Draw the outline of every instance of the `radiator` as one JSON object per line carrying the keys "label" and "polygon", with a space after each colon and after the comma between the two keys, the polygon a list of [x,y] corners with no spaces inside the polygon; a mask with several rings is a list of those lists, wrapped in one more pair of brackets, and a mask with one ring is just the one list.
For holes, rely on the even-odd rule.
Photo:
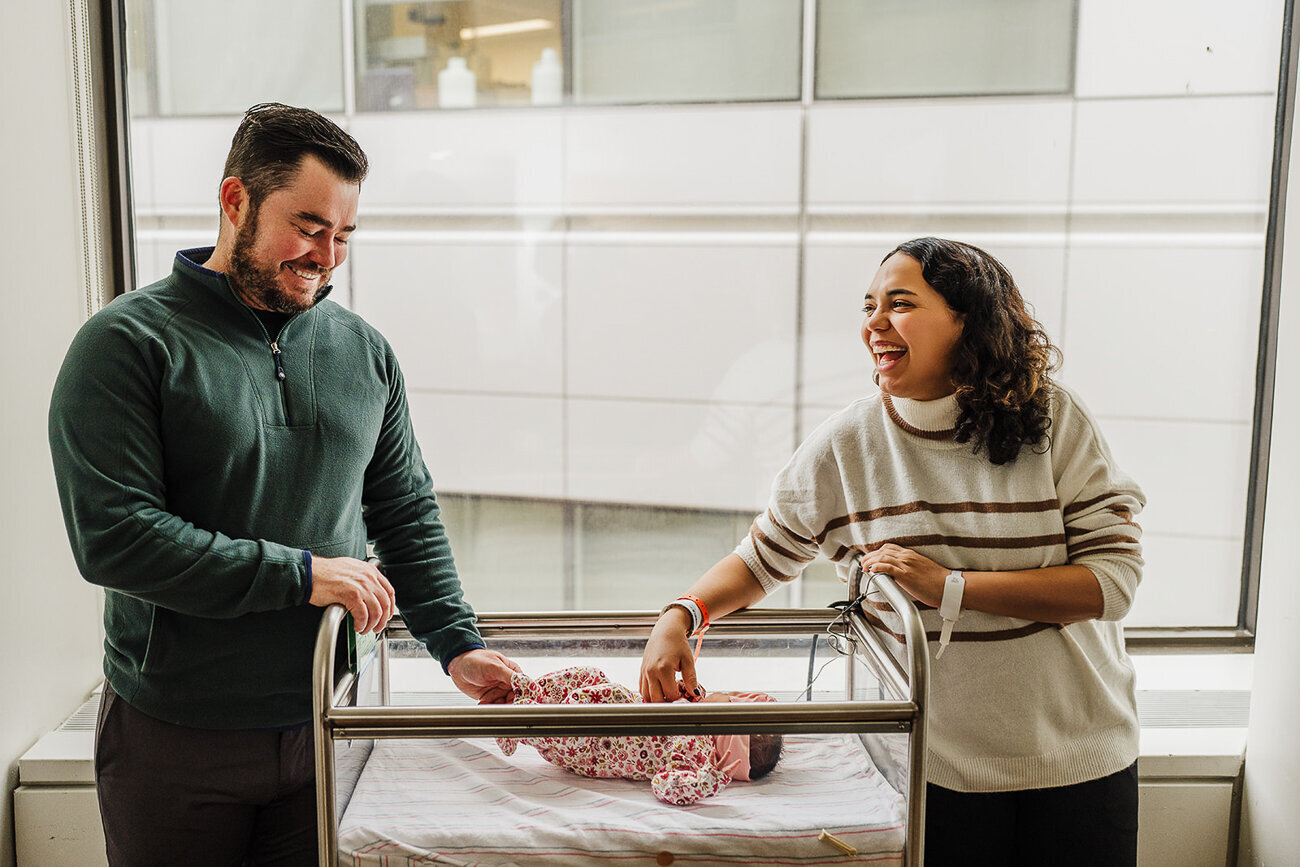
{"label": "radiator", "polygon": [[19,785],[13,794],[17,867],[106,867],[105,844],[95,788],[93,763],[94,733],[100,698],[97,692],[59,726],[45,735],[19,759]]}

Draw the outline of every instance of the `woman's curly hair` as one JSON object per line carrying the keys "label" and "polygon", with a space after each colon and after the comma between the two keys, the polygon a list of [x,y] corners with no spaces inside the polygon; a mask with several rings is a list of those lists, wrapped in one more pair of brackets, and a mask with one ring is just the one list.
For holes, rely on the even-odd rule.
{"label": "woman's curly hair", "polygon": [[1010,272],[996,258],[973,245],[926,236],[900,244],[888,257],[901,252],[920,262],[924,280],[944,298],[951,309],[963,316],[963,331],[954,353],[952,374],[959,411],[955,439],[962,443],[973,443],[974,451],[984,450],[992,464],[1001,465],[1014,460],[1023,446],[1045,447],[1050,426],[1049,403],[1052,372],[1060,366],[1060,354],[1040,324],[1031,315]]}

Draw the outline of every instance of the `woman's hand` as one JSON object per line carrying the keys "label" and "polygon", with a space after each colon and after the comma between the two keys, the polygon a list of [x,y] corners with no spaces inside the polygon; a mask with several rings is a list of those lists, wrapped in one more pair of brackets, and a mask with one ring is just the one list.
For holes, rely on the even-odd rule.
{"label": "woman's hand", "polygon": [[[667,609],[660,617],[652,631],[644,650],[639,682],[641,697],[648,702],[672,702],[698,689],[693,658],[688,635],[692,619],[684,609],[675,606]],[[676,677],[680,671],[681,685]]]}
{"label": "woman's hand", "polygon": [[942,600],[945,580],[951,570],[916,552],[888,542],[879,548],[862,556],[860,561],[864,572],[876,572],[890,576],[898,585],[923,604],[937,608]]}
{"label": "woman's hand", "polygon": [[[962,608],[1003,616],[1055,624],[1067,624],[1100,617],[1104,610],[1104,601],[1099,583],[1091,570],[1083,566],[1069,564],[1013,571],[965,571],[965,589]],[[885,544],[880,548],[862,556],[860,561],[864,570],[889,575],[903,589],[921,603],[938,608],[942,600],[946,577],[951,570],[914,551],[892,544]]]}
{"label": "woman's hand", "polygon": [[[691,615],[680,606],[671,606],[661,614],[648,640],[643,656],[639,687],[643,699],[650,702],[669,702],[685,698],[693,701],[703,697],[704,691],[697,681],[693,655],[689,642],[692,620]],[[732,612],[755,604],[764,598],[766,591],[741,557],[732,552],[708,570],[687,592],[709,609],[707,619],[717,620]]]}

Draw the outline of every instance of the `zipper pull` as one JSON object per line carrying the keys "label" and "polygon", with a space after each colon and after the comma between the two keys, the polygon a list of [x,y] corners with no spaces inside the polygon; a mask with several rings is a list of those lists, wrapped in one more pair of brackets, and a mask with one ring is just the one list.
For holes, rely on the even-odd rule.
{"label": "zipper pull", "polygon": [[276,342],[271,342],[270,346],[272,353],[275,369],[275,375],[277,380],[283,382],[286,378],[286,376],[282,362],[282,353]]}

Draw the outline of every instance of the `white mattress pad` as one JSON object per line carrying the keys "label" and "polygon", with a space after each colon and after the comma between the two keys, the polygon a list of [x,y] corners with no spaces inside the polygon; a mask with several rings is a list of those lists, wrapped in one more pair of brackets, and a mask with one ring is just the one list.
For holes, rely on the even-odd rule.
{"label": "white mattress pad", "polygon": [[[503,756],[492,739],[413,739],[376,741],[340,825],[340,863],[351,865],[584,865],[735,864],[758,865],[844,863],[901,864],[904,841],[905,801],[875,768],[857,736],[849,734],[811,735],[788,734],[781,763],[769,776],[754,782],[734,782],[717,795],[682,808],[656,800],[647,781],[586,778],[551,765],[525,745],[512,757]],[[823,830],[858,851],[852,857],[821,837]]]}

